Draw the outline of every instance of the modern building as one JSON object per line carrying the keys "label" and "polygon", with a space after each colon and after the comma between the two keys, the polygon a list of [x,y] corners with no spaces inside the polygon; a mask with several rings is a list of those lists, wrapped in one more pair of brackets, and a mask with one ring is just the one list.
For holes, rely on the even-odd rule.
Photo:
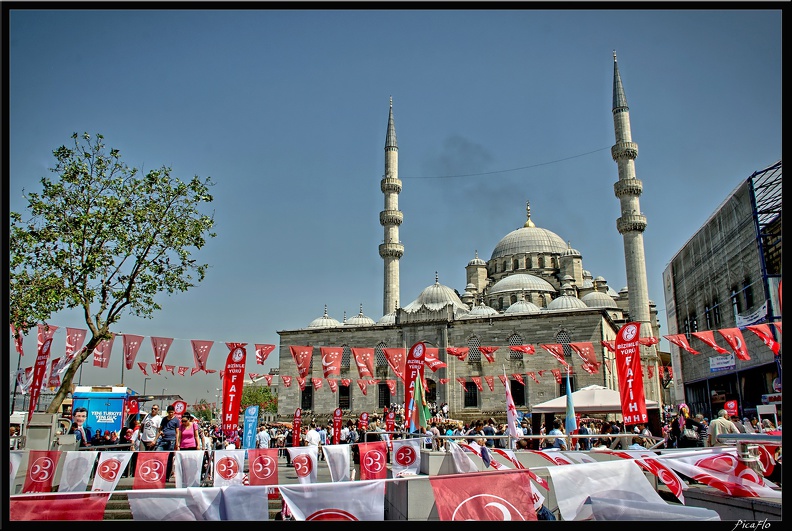
{"label": "modern building", "polygon": [[[781,322],[782,226],[782,161],[754,173],[736,187],[703,225],[675,255],[665,269],[663,275],[669,335],[684,334],[691,348],[700,354],[693,354],[675,345],[671,345],[674,401],[687,403],[693,412],[712,419],[727,401],[737,400],[740,416],[756,416],[756,406],[774,402],[780,405],[781,359],[754,333],[745,327],[755,324]],[[741,330],[750,360],[738,359],[719,331],[734,328]],[[712,337],[726,353],[722,353],[695,335],[713,331]],[[780,343],[780,328],[769,326],[776,339]]]}
{"label": "modern building", "polygon": [[[385,349],[396,348],[407,349],[422,340],[448,367],[425,371],[429,401],[448,404],[451,418],[468,419],[490,416],[505,417],[505,392],[500,377],[507,378],[518,410],[530,412],[531,404],[543,402],[566,393],[566,378],[557,378],[563,364],[539,346],[543,344],[561,344],[565,361],[571,366],[570,383],[572,390],[594,384],[618,389],[613,355],[601,342],[613,341],[621,325],[633,319],[642,323],[641,337],[659,338],[656,306],[648,297],[643,242],[646,219],[640,211],[641,182],[636,177],[634,162],[638,145],[632,142],[627,103],[614,53],[613,113],[616,142],[611,151],[620,175],[614,189],[622,207],[616,225],[624,240],[628,285],[617,292],[609,286],[605,278],[585,270],[582,253],[555,232],[537,225],[527,202],[524,223],[495,242],[490,258],[485,261],[475,252],[465,267],[467,284],[461,291],[441,284],[439,276],[409,303],[399,307],[399,261],[405,254],[405,244],[399,240],[398,228],[404,219],[397,200],[403,185],[398,175],[398,149],[392,99],[390,103],[385,146],[385,170],[380,184],[385,206],[378,219],[384,230],[384,240],[378,251],[384,262],[383,315],[377,322],[360,311],[357,316],[339,321],[325,312],[304,328],[279,331],[280,378],[293,378],[287,385],[285,380],[279,388],[279,417],[290,418],[298,407],[312,416],[328,418],[338,406],[349,416],[377,412],[404,399],[404,386],[389,387],[388,380],[399,380],[386,361]],[[645,397],[662,403],[661,361],[654,345],[641,347]],[[323,380],[320,347],[343,347],[340,381],[334,393],[326,381],[317,390],[312,379]],[[361,387],[352,348],[374,348],[376,384]],[[291,346],[310,347],[311,365],[306,379],[297,382],[297,364],[291,353]],[[582,358],[574,353],[569,343],[591,343],[599,367],[597,371],[585,371]],[[446,353],[447,347],[468,347],[469,353],[464,361]],[[513,351],[509,346],[535,345],[534,354]],[[481,351],[484,346],[497,346],[492,363]],[[514,222],[504,219],[504,226]]]}

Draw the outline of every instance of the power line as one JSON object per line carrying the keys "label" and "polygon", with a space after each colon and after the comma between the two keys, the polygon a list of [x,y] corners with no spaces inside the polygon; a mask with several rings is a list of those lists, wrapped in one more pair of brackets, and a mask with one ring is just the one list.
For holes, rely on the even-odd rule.
{"label": "power line", "polygon": [[546,162],[510,169],[470,174],[449,175],[439,176],[413,177],[405,177],[402,179],[429,179],[452,178],[456,178],[488,175],[511,172],[515,171],[529,169],[549,165],[577,158],[610,149],[610,147],[603,147],[595,150],[564,158]]}

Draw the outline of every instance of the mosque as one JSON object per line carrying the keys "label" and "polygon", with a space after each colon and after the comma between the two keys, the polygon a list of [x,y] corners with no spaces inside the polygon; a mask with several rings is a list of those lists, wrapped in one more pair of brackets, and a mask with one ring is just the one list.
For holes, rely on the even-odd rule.
{"label": "mosque", "polygon": [[[461,292],[440,283],[438,277],[413,300],[400,308],[399,262],[405,250],[398,231],[404,217],[397,204],[402,183],[398,176],[398,147],[391,98],[385,144],[385,172],[380,183],[385,205],[378,218],[385,234],[378,251],[384,263],[383,316],[377,321],[361,313],[341,322],[326,313],[300,329],[280,331],[278,417],[289,420],[299,407],[305,415],[328,420],[339,406],[346,417],[382,412],[383,407],[404,402],[404,385],[394,368],[399,360],[390,356],[401,348],[402,356],[415,342],[424,342],[437,362],[425,368],[428,401],[448,404],[450,418],[467,420],[492,416],[505,419],[505,386],[508,382],[517,409],[530,414],[531,406],[565,394],[568,364],[571,391],[593,384],[619,389],[613,353],[602,344],[613,341],[620,327],[628,321],[641,322],[641,337],[660,337],[656,306],[648,297],[643,242],[646,219],[640,212],[641,181],[636,178],[634,162],[639,150],[631,138],[629,111],[614,51],[613,111],[616,142],[611,151],[620,176],[613,188],[622,208],[616,226],[623,237],[628,285],[617,292],[601,277],[584,269],[582,254],[556,233],[536,225],[527,202],[524,225],[500,238],[487,261],[476,255],[465,266],[467,284]],[[660,361],[654,344],[640,347],[645,399],[661,402]],[[343,349],[339,375],[324,379],[321,347]],[[359,371],[355,351],[373,348],[372,376],[363,378]],[[310,353],[310,364],[303,378],[298,378],[298,365],[292,349],[297,346]],[[586,362],[574,346],[580,343],[591,343],[596,361]],[[555,356],[542,345],[558,346]],[[466,355],[452,355],[466,349]]]}

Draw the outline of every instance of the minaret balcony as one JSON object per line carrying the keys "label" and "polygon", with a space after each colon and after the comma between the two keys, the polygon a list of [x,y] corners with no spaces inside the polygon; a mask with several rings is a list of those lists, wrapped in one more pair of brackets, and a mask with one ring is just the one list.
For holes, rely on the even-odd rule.
{"label": "minaret balcony", "polygon": [[622,217],[618,218],[616,223],[618,232],[623,235],[626,232],[644,232],[647,225],[646,216],[639,214],[624,214]]}
{"label": "minaret balcony", "polygon": [[638,157],[638,147],[637,143],[631,142],[617,142],[611,149],[611,153],[614,161],[622,160],[626,159],[633,160]]}
{"label": "minaret balcony", "polygon": [[402,189],[402,183],[400,179],[386,176],[381,181],[381,191],[384,193],[400,193]]}
{"label": "minaret balcony", "polygon": [[379,254],[381,258],[393,257],[399,259],[403,256],[404,252],[404,248],[403,244],[399,243],[383,243],[379,245]]}
{"label": "minaret balcony", "polygon": [[642,181],[635,179],[626,179],[617,181],[614,185],[614,191],[617,198],[620,198],[625,195],[639,197],[642,193]]}
{"label": "minaret balcony", "polygon": [[384,226],[390,226],[394,225],[398,226],[402,224],[403,220],[403,213],[398,210],[385,210],[380,212],[380,224]]}

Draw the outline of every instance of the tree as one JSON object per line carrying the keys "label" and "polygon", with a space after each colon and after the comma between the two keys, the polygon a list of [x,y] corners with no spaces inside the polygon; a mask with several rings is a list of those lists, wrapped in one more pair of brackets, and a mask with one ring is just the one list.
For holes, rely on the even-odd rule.
{"label": "tree", "polygon": [[259,413],[268,412],[277,414],[277,397],[274,396],[270,388],[266,386],[262,386],[254,383],[253,385],[247,385],[243,387],[242,396],[240,400],[240,404],[242,411],[246,408],[252,405],[260,405]]}
{"label": "tree", "polygon": [[150,319],[161,307],[154,299],[160,293],[170,294],[186,291],[204,279],[208,264],[197,264],[191,253],[204,247],[207,237],[213,237],[214,216],[201,213],[198,208],[213,201],[208,188],[213,185],[210,177],[203,179],[196,176],[186,183],[172,176],[172,169],[164,166],[142,175],[122,162],[119,149],[106,149],[103,136],[73,133],[73,147],[62,146],[53,151],[57,163],[51,170],[59,179],[41,178],[42,192],[24,194],[30,217],[24,221],[19,213],[11,212],[9,293],[10,319],[18,333],[25,333],[39,323],[46,323],[54,313],[66,309],[81,309],[91,334],[88,342],[67,370],[47,412],[56,413],[70,390],[74,374],[101,340],[112,338],[110,329],[125,313]]}

